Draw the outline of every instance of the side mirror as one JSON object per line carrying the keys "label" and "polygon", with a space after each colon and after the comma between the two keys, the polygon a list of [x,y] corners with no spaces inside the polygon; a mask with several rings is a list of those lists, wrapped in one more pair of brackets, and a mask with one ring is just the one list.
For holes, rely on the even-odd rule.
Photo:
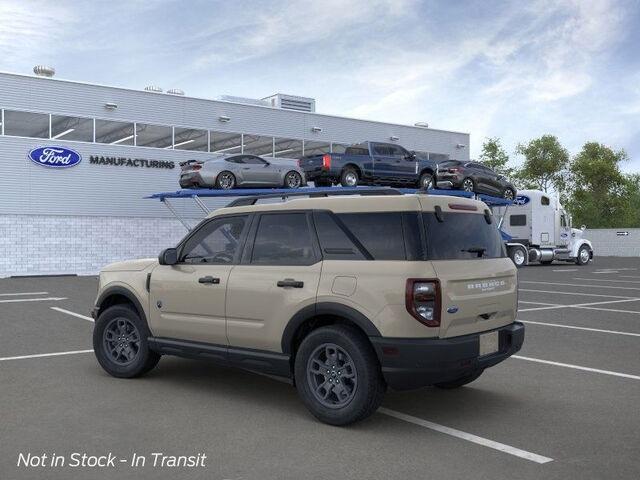
{"label": "side mirror", "polygon": [[586,225],[582,225],[581,228],[582,231],[586,230]]}
{"label": "side mirror", "polygon": [[167,248],[160,253],[159,258],[159,265],[174,265],[178,263],[178,256],[176,248]]}
{"label": "side mirror", "polygon": [[415,151],[410,151],[406,156],[405,154],[405,159],[410,160],[414,160],[416,158],[416,154]]}

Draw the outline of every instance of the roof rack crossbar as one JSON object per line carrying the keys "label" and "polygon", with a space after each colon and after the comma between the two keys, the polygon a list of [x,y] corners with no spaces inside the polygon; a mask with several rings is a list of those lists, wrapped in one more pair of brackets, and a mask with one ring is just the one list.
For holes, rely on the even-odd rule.
{"label": "roof rack crossbar", "polygon": [[305,196],[311,198],[351,195],[371,196],[372,195],[403,195],[402,191],[392,188],[384,187],[370,188],[360,187],[356,189],[340,189],[336,188],[335,192],[323,191],[314,192],[292,191],[291,193],[263,194],[246,197],[242,197],[234,200],[225,206],[225,208],[231,207],[255,205],[258,200],[280,198],[284,201],[288,197],[301,197]]}

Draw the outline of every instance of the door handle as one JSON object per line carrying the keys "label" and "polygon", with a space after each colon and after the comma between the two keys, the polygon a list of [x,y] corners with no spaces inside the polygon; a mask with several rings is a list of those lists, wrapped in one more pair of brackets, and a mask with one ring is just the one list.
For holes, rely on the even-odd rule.
{"label": "door handle", "polygon": [[304,282],[302,281],[297,281],[293,279],[283,279],[285,280],[278,281],[277,284],[278,287],[284,287],[303,288],[304,286]]}
{"label": "door handle", "polygon": [[198,282],[202,284],[219,284],[221,279],[210,276],[206,276],[204,277],[199,278]]}

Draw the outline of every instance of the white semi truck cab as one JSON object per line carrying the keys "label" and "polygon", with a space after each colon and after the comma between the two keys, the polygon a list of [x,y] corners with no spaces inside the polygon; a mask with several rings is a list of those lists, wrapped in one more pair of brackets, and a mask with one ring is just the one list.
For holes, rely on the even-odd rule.
{"label": "white semi truck cab", "polygon": [[538,262],[544,264],[549,264],[555,260],[560,261],[573,262],[579,265],[585,265],[593,259],[593,248],[591,242],[583,237],[585,226],[578,229],[572,227],[571,217],[562,206],[558,198],[539,190],[521,190],[518,194],[512,205],[504,207],[493,207],[494,214],[498,217],[501,230],[511,238],[506,243],[508,254],[517,266],[521,266],[531,263]]}

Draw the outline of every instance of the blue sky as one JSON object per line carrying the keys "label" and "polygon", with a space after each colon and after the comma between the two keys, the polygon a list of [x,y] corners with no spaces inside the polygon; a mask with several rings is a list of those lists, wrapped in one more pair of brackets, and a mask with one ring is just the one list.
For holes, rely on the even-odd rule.
{"label": "blue sky", "polygon": [[315,97],[318,112],[408,124],[426,120],[431,127],[471,132],[471,155],[477,156],[485,136],[499,136],[512,156],[516,144],[546,133],[555,134],[572,153],[577,153],[584,142],[594,140],[628,152],[631,159],[623,168],[628,171],[640,171],[640,0],[514,1],[510,2],[385,0],[259,1],[56,1],[0,0],[0,70],[29,74],[34,64],[53,64],[61,78],[136,88],[151,84],[184,89],[189,95],[213,98],[223,94],[256,97],[282,92]]}

